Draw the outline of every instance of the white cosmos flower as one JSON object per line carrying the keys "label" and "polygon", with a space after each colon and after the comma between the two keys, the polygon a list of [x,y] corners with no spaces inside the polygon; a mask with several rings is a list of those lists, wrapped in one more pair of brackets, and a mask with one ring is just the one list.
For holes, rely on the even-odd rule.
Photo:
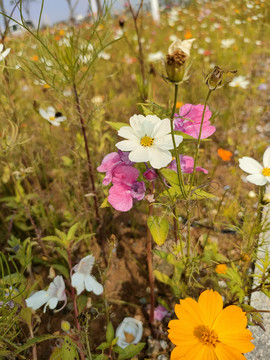
{"label": "white cosmos flower", "polygon": [[267,182],[270,183],[270,148],[269,146],[264,153],[263,158],[263,166],[258,162],[254,159],[249,157],[244,157],[240,159],[239,160],[239,166],[241,169],[251,175],[246,176],[246,180],[256,185],[262,186],[266,184]]}
{"label": "white cosmos flower", "polygon": [[[159,169],[168,165],[172,161],[172,156],[169,150],[173,149],[173,144],[171,134],[170,135],[171,129],[170,120],[166,118],[162,120],[154,115],[142,116],[144,115],[133,115],[130,119],[130,126],[124,126],[118,131],[118,135],[128,140],[119,141],[116,145],[117,148],[122,151],[130,151],[129,158],[132,162],[149,162],[153,168]],[[175,134],[176,147],[183,141],[183,137]]]}
{"label": "white cosmos flower", "polygon": [[5,57],[9,54],[10,50],[10,48],[9,48],[4,51],[3,50],[3,44],[0,44],[0,62],[4,60]]}
{"label": "white cosmos flower", "polygon": [[136,344],[141,340],[143,332],[143,329],[142,322],[133,318],[129,317],[126,317],[118,327],[116,331],[116,335],[114,336],[118,337],[117,344],[119,347],[124,348],[131,344]]}
{"label": "white cosmos flower", "polygon": [[234,87],[240,87],[244,89],[248,88],[249,82],[244,76],[237,76],[239,77],[235,77],[229,84],[229,86]]}
{"label": "white cosmos flower", "polygon": [[196,39],[191,39],[180,41],[182,40],[177,39],[170,45],[168,50],[168,54],[172,56],[175,52],[180,50],[180,51],[184,52],[187,56],[190,56],[190,52],[192,45],[192,44],[195,40]]}
{"label": "white cosmos flower", "polygon": [[53,107],[50,106],[46,109],[48,110],[39,109],[39,114],[45,119],[53,125],[56,126],[60,126],[60,122],[62,122],[66,120],[66,117],[64,116],[57,116],[57,113]]}
{"label": "white cosmos flower", "polygon": [[96,280],[92,275],[90,275],[93,266],[95,261],[95,257],[91,255],[89,255],[85,257],[77,264],[71,269],[75,271],[71,278],[71,282],[72,286],[76,288],[78,296],[85,288],[88,292],[93,291],[95,295],[100,295],[103,291],[103,286],[99,283]]}
{"label": "white cosmos flower", "polygon": [[25,300],[26,301],[26,305],[34,310],[38,309],[40,307],[46,303],[45,307],[44,308],[44,314],[48,305],[50,309],[55,309],[58,303],[58,301],[63,301],[65,302],[63,306],[58,310],[56,311],[59,311],[64,308],[67,302],[67,299],[65,291],[65,286],[64,281],[62,276],[56,276],[53,282],[51,282],[47,291],[43,290],[37,292]]}
{"label": "white cosmos flower", "polygon": [[225,48],[229,48],[235,43],[235,39],[225,39],[221,40],[221,47],[227,49]]}

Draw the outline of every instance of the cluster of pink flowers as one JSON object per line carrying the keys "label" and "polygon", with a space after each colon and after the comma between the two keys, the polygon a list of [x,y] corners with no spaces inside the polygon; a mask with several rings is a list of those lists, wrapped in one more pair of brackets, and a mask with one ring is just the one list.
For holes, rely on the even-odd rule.
{"label": "cluster of pink flowers", "polygon": [[134,201],[138,201],[143,199],[145,194],[146,189],[145,185],[143,181],[137,181],[139,174],[139,170],[133,167],[134,163],[130,161],[128,157],[129,153],[127,152],[118,151],[106,155],[101,164],[97,169],[100,172],[106,172],[106,175],[103,181],[103,185],[113,184],[109,191],[108,202],[117,210],[124,212],[129,211],[132,207]]}
{"label": "cluster of pink flowers", "polygon": [[[157,135],[157,130],[151,132],[151,136],[147,132],[147,126],[154,125],[159,126],[158,129],[165,124],[165,120],[169,123],[168,119],[161,120],[155,116],[151,116],[145,117],[141,115],[135,115],[129,120],[133,128],[127,126],[120,129],[118,135],[128,138],[115,146],[123,143],[123,147],[131,147],[131,151],[123,151],[113,152],[105,156],[101,164],[96,170],[106,173],[103,183],[105,185],[113,184],[109,191],[108,202],[117,210],[125,212],[130,210],[135,202],[144,199],[146,190],[144,181],[137,181],[139,176],[139,170],[133,166],[135,162],[130,161],[132,149],[137,154],[139,149],[141,151],[139,156],[137,162],[145,162],[147,169],[143,174],[144,178],[150,182],[154,181],[158,178],[158,174],[153,167],[148,168],[147,161],[158,170],[162,166],[162,162],[156,166],[151,163],[156,164],[156,157],[166,151],[166,159],[164,161],[163,167],[167,166],[167,168],[177,171],[176,159],[170,160],[171,154],[168,150],[172,149],[169,145],[158,142]],[[200,138],[199,137],[204,105],[185,104],[179,109],[179,114],[175,114],[174,125],[174,130],[184,133],[196,139]],[[211,112],[207,106],[205,110],[201,135],[201,139],[209,138],[217,129],[210,124]],[[194,168],[194,160],[191,156],[183,155],[179,155],[181,171],[188,174],[192,173]],[[196,167],[194,171],[198,171],[208,174],[207,170],[201,167]],[[168,142],[170,137],[169,133],[165,136],[162,132],[163,140]],[[156,145],[163,149],[163,152],[155,152]],[[149,157],[151,149],[151,161]],[[141,144],[147,140],[147,143]]]}

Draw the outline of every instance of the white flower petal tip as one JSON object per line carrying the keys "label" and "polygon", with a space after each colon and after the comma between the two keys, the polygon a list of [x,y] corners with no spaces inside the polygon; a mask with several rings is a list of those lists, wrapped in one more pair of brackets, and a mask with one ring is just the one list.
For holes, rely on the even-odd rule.
{"label": "white flower petal tip", "polygon": [[270,183],[270,148],[267,148],[263,156],[263,166],[257,161],[255,159],[248,157],[244,157],[239,159],[239,167],[244,171],[249,174],[246,178],[247,181],[259,186],[263,186],[268,183]]}
{"label": "white flower petal tip", "polygon": [[[171,137],[171,127],[169,119],[161,119],[154,115],[149,115],[145,116],[141,115],[133,115],[130,119],[130,126],[124,126],[118,131],[118,135],[126,139],[117,143],[116,146],[120,151],[130,151],[129,157],[130,161],[137,162],[137,163],[149,161],[152,167],[158,169],[167,166],[172,159],[172,156],[169,150],[173,150],[173,143]],[[176,135],[175,139],[177,147],[183,140],[183,137]]]}
{"label": "white flower petal tip", "polygon": [[85,289],[90,292],[93,291],[94,294],[99,295],[103,292],[103,286],[99,283],[96,280],[91,274],[90,276],[95,260],[94,256],[90,255],[89,255],[81,259],[81,260],[78,264],[73,267],[74,274],[71,277],[71,282],[72,286],[76,288],[77,294],[78,295],[82,293]]}
{"label": "white flower petal tip", "polygon": [[129,345],[132,344],[136,344],[141,340],[143,332],[143,325],[141,321],[135,319],[130,317],[126,317],[118,327],[116,331],[116,337],[118,337],[117,344],[120,347],[124,349],[125,348]]}

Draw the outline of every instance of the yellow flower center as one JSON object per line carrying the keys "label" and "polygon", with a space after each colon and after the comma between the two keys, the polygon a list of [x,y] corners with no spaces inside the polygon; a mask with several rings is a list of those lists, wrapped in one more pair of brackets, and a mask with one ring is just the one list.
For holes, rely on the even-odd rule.
{"label": "yellow flower center", "polygon": [[49,117],[50,120],[53,121],[55,120],[55,117]]}
{"label": "yellow flower center", "polygon": [[270,176],[270,168],[265,168],[262,170],[262,174],[265,176]]}
{"label": "yellow flower center", "polygon": [[219,341],[217,333],[213,330],[203,325],[198,325],[194,330],[194,336],[198,338],[199,341],[208,346],[215,347],[217,342]]}
{"label": "yellow flower center", "polygon": [[154,140],[155,139],[148,136],[143,136],[145,137],[141,138],[141,142],[140,140],[141,145],[145,147],[149,147],[153,145]]}

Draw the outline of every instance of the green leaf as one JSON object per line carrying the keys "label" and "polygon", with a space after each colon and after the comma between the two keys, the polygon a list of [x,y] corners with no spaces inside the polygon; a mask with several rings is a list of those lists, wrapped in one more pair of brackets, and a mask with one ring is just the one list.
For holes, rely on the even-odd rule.
{"label": "green leaf", "polygon": [[83,311],[86,306],[88,300],[88,296],[83,295],[79,295],[81,296],[77,297],[77,302],[78,310],[79,314]]}
{"label": "green leaf", "polygon": [[154,270],[154,274],[157,279],[158,280],[163,283],[170,286],[173,286],[173,282],[169,276],[157,270]]}
{"label": "green leaf", "polygon": [[76,345],[75,344],[68,336],[65,336],[64,341],[64,343],[62,349],[62,358],[65,359],[79,360],[79,356]]}
{"label": "green leaf", "polygon": [[191,191],[191,198],[192,200],[196,200],[207,199],[205,198],[212,199],[217,197],[205,191],[200,188],[193,188]]}
{"label": "green leaf", "polygon": [[74,238],[75,232],[76,232],[79,225],[79,223],[75,223],[69,230],[67,234],[67,241],[69,242],[73,240],[74,240]]}
{"label": "green leaf", "polygon": [[171,186],[177,186],[179,189],[179,185],[178,176],[176,172],[170,169],[169,169],[163,168],[165,169],[161,169],[160,171],[165,178]]}
{"label": "green leaf", "polygon": [[67,268],[64,265],[56,263],[52,265],[54,269],[58,271],[67,279],[69,278],[69,272]]}
{"label": "green leaf", "polygon": [[108,342],[104,342],[100,344],[97,348],[99,350],[104,350],[110,347],[110,343]]}
{"label": "green leaf", "polygon": [[118,360],[121,360],[130,359],[135,356],[139,354],[144,347],[145,345],[145,343],[138,343],[137,345],[131,344],[127,346],[127,347],[123,349],[125,351],[119,355]]}
{"label": "green leaf", "polygon": [[147,222],[148,227],[154,240],[157,244],[158,245],[163,245],[167,237],[169,230],[169,224],[166,218],[162,217],[154,216],[149,216]]}
{"label": "green leaf", "polygon": [[59,335],[54,335],[46,334],[41,336],[32,338],[25,343],[26,344],[21,345],[17,351],[12,354],[15,355],[16,355],[22,352],[36,344],[44,341],[59,338],[63,338],[63,336]]}
{"label": "green leaf", "polygon": [[50,360],[62,360],[62,348],[56,348],[51,355],[49,359]]}
{"label": "green leaf", "polygon": [[108,202],[108,197],[106,197],[100,206],[100,208],[103,208],[110,207],[110,204]]}
{"label": "green leaf", "polygon": [[120,122],[113,122],[107,121],[106,123],[112,127],[114,129],[118,131],[119,129],[125,126],[129,126],[129,124]]}
{"label": "green leaf", "polygon": [[106,334],[106,338],[107,342],[109,342],[111,344],[114,338],[114,330],[113,326],[111,322],[109,322],[107,327]]}

